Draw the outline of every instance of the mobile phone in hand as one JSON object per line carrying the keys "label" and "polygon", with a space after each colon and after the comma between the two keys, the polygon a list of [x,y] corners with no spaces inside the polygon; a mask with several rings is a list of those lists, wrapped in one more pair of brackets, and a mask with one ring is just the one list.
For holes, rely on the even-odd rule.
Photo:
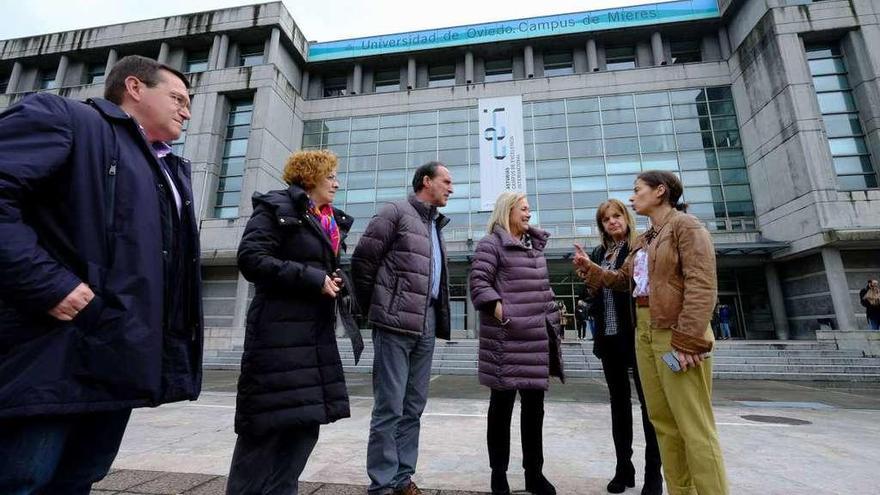
{"label": "mobile phone in hand", "polygon": [[[680,363],[674,351],[670,351],[661,356],[662,359],[669,368],[674,372],[679,373],[682,369]],[[705,353],[701,355],[703,359],[710,357],[712,353]]]}

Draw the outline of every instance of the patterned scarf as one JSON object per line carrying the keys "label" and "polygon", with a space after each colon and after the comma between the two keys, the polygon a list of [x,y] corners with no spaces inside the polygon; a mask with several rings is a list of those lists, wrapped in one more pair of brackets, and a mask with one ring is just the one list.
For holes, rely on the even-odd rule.
{"label": "patterned scarf", "polygon": [[322,228],[329,238],[335,255],[338,254],[341,237],[337,223],[333,214],[332,206],[328,204],[319,209],[310,199],[309,202],[309,212],[314,215],[319,222]]}

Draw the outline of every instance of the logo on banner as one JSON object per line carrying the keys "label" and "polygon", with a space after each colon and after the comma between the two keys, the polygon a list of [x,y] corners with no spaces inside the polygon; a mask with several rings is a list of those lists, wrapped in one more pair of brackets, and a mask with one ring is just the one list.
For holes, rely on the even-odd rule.
{"label": "logo on banner", "polygon": [[[505,108],[496,108],[492,110],[492,126],[485,129],[484,132],[484,138],[493,143],[493,154],[496,159],[501,160],[507,156],[508,150],[507,146],[500,142],[506,138],[506,127],[498,125],[497,116],[498,112],[504,112]],[[483,109],[484,113],[489,111],[487,109]]]}

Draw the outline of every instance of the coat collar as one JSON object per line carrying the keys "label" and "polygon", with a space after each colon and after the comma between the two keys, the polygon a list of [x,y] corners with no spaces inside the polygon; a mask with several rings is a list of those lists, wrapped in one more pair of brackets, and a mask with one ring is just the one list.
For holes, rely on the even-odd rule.
{"label": "coat collar", "polygon": [[[509,232],[499,225],[496,224],[493,229],[493,234],[497,236],[501,242],[502,246],[506,248],[513,248],[526,249],[519,239],[515,239]],[[544,249],[550,236],[549,233],[536,227],[530,225],[528,232],[532,239],[532,248],[537,251],[542,252]]]}
{"label": "coat collar", "polygon": [[109,118],[121,120],[134,120],[132,116],[123,110],[116,104],[102,98],[91,98],[86,101],[105,116]]}
{"label": "coat collar", "polygon": [[674,208],[665,215],[662,219],[658,221],[656,225],[652,223],[652,228],[658,233],[670,220],[680,212]]}
{"label": "coat collar", "polygon": [[414,193],[409,193],[407,199],[408,201],[424,221],[428,222],[429,221],[434,220],[438,226],[441,229],[447,225],[450,221],[446,216],[439,212],[437,207],[420,201]]}
{"label": "coat collar", "polygon": [[[270,191],[264,194],[258,193],[254,193],[252,200],[254,207],[261,202],[274,208],[279,219],[284,218],[295,220],[295,223],[301,223],[305,218],[307,214],[309,198],[304,189],[298,184],[292,184],[285,190]],[[340,231],[344,234],[349,231],[354,222],[353,218],[340,209],[333,207],[334,216]]]}

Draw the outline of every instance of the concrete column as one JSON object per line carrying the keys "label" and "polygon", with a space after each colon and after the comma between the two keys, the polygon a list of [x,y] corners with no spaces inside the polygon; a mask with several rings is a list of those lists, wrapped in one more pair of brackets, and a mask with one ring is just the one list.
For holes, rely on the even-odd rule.
{"label": "concrete column", "polygon": [[118,59],[118,53],[116,49],[110,49],[107,59],[105,67],[105,77],[108,76],[113,67],[116,63]]}
{"label": "concrete column", "polygon": [[726,60],[730,58],[732,51],[726,26],[722,26],[719,28],[718,35],[720,50],[722,59]]}
{"label": "concrete column", "polygon": [[15,93],[19,84],[21,76],[23,70],[23,66],[21,62],[17,61],[13,63],[13,67],[10,76],[5,93],[6,94],[11,94]]}
{"label": "concrete column", "polygon": [[666,65],[667,61],[664,52],[662,38],[660,32],[654,32],[651,36],[651,45],[653,57],[653,64],[656,66],[662,65]]}
{"label": "concrete column", "polygon": [[56,72],[55,84],[55,88],[59,88],[63,87],[64,82],[69,65],[69,57],[66,55],[62,55],[59,62]]}
{"label": "concrete column", "polygon": [[586,54],[587,58],[588,72],[595,72],[599,70],[599,66],[597,48],[595,39],[591,38],[587,40],[586,47]]}
{"label": "concrete column", "polygon": [[168,60],[170,50],[170,46],[167,42],[163,42],[162,41],[157,59],[158,63],[166,64]]}
{"label": "concrete column", "polygon": [[351,94],[355,95],[362,93],[362,86],[363,72],[362,65],[358,63],[354,65],[353,72]]}
{"label": "concrete column", "polygon": [[409,57],[407,65],[407,89],[414,89],[416,86],[416,61],[414,57]]}
{"label": "concrete column", "polygon": [[765,272],[769,299],[776,335],[779,340],[786,340],[790,338],[787,315],[782,287],[775,264],[770,262],[765,265]]}
{"label": "concrete column", "polygon": [[854,311],[849,293],[849,288],[841,256],[838,249],[829,247],[823,248],[821,252],[838,327],[838,329],[845,330],[852,330],[857,328]]}
{"label": "concrete column", "polygon": [[531,45],[527,45],[524,50],[524,56],[525,78],[533,78],[535,73],[534,66],[534,57],[533,48]]}
{"label": "concrete column", "polygon": [[211,48],[209,52],[208,61],[208,70],[213,70],[217,68],[217,56],[219,51],[220,45],[220,35],[214,35]]}
{"label": "concrete column", "polygon": [[218,46],[216,65],[216,69],[222,69],[226,68],[226,66],[229,50],[229,39],[228,35],[224,34],[220,36],[219,48]]}
{"label": "concrete column", "polygon": [[271,34],[269,45],[269,49],[267,55],[266,60],[268,64],[277,64],[277,59],[280,47],[280,39],[281,33],[278,28],[273,28]]}
{"label": "concrete column", "polygon": [[307,71],[303,71],[300,88],[300,94],[303,99],[308,99],[309,93],[310,77],[310,73]]}
{"label": "concrete column", "polygon": [[475,79],[474,60],[473,52],[469,51],[465,53],[465,61],[464,68],[465,76],[464,76],[466,84],[470,84],[474,82]]}

